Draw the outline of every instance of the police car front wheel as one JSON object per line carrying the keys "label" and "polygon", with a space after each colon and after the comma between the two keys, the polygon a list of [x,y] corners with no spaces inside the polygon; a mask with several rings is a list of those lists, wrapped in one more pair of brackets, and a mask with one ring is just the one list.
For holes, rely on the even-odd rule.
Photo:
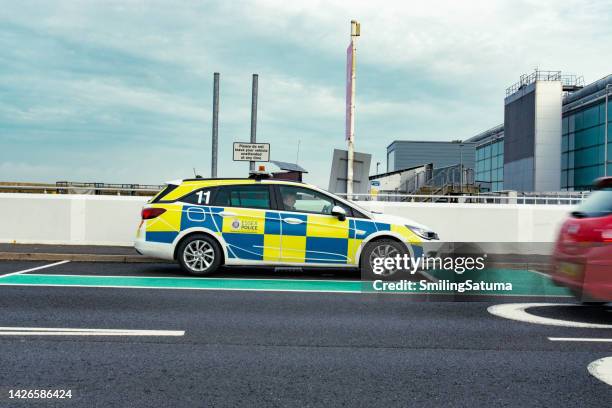
{"label": "police car front wheel", "polygon": [[180,264],[183,269],[190,274],[199,276],[206,275],[213,273],[217,270],[221,263],[222,254],[219,245],[211,238],[205,235],[193,235],[182,241],[178,248],[177,257]]}
{"label": "police car front wheel", "polygon": [[394,264],[391,268],[383,267],[385,258],[394,258],[398,255],[403,256],[407,251],[406,247],[401,243],[391,239],[380,239],[366,244],[362,253],[360,267],[362,273],[362,277],[366,279],[374,279],[387,278],[392,276],[399,272],[403,273],[404,269],[397,269]]}

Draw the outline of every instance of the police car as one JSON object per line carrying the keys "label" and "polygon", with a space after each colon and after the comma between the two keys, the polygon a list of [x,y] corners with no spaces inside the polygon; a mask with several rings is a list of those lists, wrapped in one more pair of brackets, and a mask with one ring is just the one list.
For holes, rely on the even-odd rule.
{"label": "police car", "polygon": [[437,234],[421,224],[405,218],[369,212],[349,201],[311,185],[297,182],[278,180],[257,176],[246,179],[188,179],[171,182],[142,208],[142,220],[138,228],[135,247],[140,254],[156,258],[178,261],[184,270],[193,275],[206,275],[214,273],[221,265],[251,265],[307,267],[340,267],[372,269],[375,257],[394,257],[398,254],[421,255],[423,242],[439,239]]}

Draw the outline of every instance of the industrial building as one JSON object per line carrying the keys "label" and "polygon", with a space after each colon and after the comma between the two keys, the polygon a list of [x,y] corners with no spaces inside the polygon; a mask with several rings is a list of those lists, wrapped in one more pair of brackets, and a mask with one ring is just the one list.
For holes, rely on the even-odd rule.
{"label": "industrial building", "polygon": [[387,172],[391,172],[424,165],[430,163],[436,168],[452,166],[462,163],[467,168],[474,168],[476,143],[455,141],[450,142],[440,141],[416,141],[396,140],[387,147]]}
{"label": "industrial building", "polygon": [[612,174],[612,162],[609,157],[612,127],[609,121],[611,108],[612,74],[585,86],[582,77],[571,75],[562,75],[560,71],[536,71],[530,74],[522,75],[519,81],[507,89],[504,101],[504,123],[482,132],[460,143],[454,142],[433,142],[395,141],[387,147],[387,171],[395,171],[428,163],[434,163],[434,168],[462,164],[464,168],[474,170],[475,182],[484,191],[514,190],[524,192],[587,191],[595,178]]}

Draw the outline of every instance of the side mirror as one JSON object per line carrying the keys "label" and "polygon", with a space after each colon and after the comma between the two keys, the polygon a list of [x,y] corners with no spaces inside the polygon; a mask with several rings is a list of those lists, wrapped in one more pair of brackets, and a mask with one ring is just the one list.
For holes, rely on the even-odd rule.
{"label": "side mirror", "polygon": [[339,219],[337,220],[344,221],[346,218],[346,213],[345,209],[337,205],[332,208],[331,214],[337,217]]}

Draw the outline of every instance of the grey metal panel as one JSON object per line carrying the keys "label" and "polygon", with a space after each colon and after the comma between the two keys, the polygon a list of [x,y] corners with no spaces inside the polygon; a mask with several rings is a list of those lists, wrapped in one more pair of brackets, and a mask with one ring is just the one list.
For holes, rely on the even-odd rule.
{"label": "grey metal panel", "polygon": [[[346,150],[334,149],[328,191],[335,193],[346,193],[347,175],[347,159],[348,153]],[[354,157],[353,190],[353,194],[369,194],[369,176],[371,161],[371,154],[355,152]]]}
{"label": "grey metal panel", "polygon": [[534,170],[534,161],[533,157],[529,157],[504,164],[504,190],[512,190],[526,192],[534,191],[534,180],[533,176]]}
{"label": "grey metal panel", "polygon": [[534,91],[525,94],[520,98],[513,100],[505,104],[504,119],[504,163],[508,163],[525,158],[534,156],[535,122],[535,86]]}
{"label": "grey metal panel", "polygon": [[402,169],[420,166],[425,164],[432,163],[435,168],[445,167],[459,164],[462,160],[465,167],[473,169],[475,166],[475,143],[464,143],[462,148],[459,143],[447,142],[432,142],[410,141],[395,141],[391,145],[395,151],[394,167],[387,170],[394,171]]}
{"label": "grey metal panel", "polygon": [[504,190],[533,191],[534,185],[534,167],[536,92],[535,83],[505,99],[504,120]]}

